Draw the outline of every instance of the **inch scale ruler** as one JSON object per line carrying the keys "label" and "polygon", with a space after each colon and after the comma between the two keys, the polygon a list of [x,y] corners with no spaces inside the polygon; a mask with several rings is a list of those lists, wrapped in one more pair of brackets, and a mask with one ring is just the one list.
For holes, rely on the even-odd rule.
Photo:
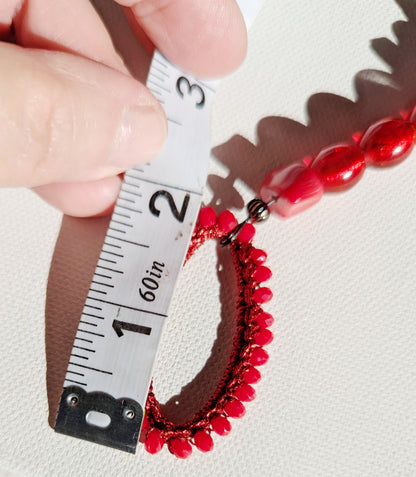
{"label": "inch scale ruler", "polygon": [[[214,83],[203,82],[177,68],[156,51],[152,61],[146,85],[156,96],[165,109],[168,121],[168,136],[163,150],[152,163],[136,167],[126,172],[85,303],[69,360],[55,426],[57,432],[134,453],[137,444],[154,363],[175,285],[184,260],[200,206],[202,191],[206,182],[210,143],[210,125],[211,107],[215,94]],[[240,0],[239,5],[249,27],[264,0]]]}

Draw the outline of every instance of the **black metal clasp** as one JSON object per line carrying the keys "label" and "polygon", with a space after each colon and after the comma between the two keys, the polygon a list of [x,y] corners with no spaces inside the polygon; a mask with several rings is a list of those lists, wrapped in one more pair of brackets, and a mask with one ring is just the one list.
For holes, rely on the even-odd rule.
{"label": "black metal clasp", "polygon": [[260,199],[254,199],[250,201],[247,205],[247,209],[248,217],[244,221],[240,223],[227,235],[220,240],[220,245],[224,247],[232,243],[237,237],[246,223],[260,222],[268,219],[270,213],[269,206],[277,200],[277,197],[274,197],[267,203]]}

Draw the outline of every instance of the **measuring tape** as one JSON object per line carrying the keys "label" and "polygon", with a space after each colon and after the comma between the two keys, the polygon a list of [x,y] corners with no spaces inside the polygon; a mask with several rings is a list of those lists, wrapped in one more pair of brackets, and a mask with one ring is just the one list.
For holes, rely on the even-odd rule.
{"label": "measuring tape", "polygon": [[[155,51],[146,84],[164,107],[168,122],[168,135],[164,148],[153,163],[135,167],[126,172],[83,309],[69,360],[54,431],[135,453],[155,359],[176,282],[183,263],[199,210],[203,188],[206,182],[210,143],[210,124],[211,108],[215,93],[215,83],[203,82],[179,69]],[[249,27],[264,0],[239,0],[239,6]]]}

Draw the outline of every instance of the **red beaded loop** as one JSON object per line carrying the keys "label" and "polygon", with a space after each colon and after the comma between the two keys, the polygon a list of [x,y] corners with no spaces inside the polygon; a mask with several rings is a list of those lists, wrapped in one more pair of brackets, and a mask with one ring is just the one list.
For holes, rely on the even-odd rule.
{"label": "red beaded loop", "polygon": [[[254,248],[251,243],[255,230],[251,224],[246,224],[238,238],[230,246],[239,286],[237,308],[236,331],[229,363],[219,384],[205,406],[187,423],[179,425],[168,420],[164,415],[151,387],[149,392],[145,410],[147,427],[144,431],[145,449],[151,453],[157,453],[166,443],[170,452],[178,458],[186,458],[192,454],[192,445],[204,453],[213,449],[214,444],[211,434],[226,435],[231,431],[230,419],[241,418],[247,410],[242,402],[252,401],[256,394],[252,385],[258,382],[261,376],[256,367],[265,363],[269,357],[262,347],[272,340],[272,333],[265,327],[261,327],[260,322],[269,327],[273,318],[261,309],[261,304],[271,300],[272,294],[269,288],[259,287],[259,283],[271,277],[271,270],[264,266],[266,255],[263,251]],[[188,261],[193,254],[207,239],[214,238],[221,240],[236,223],[234,216],[229,212],[220,214],[216,224],[213,218],[213,209],[202,208],[186,259]]]}

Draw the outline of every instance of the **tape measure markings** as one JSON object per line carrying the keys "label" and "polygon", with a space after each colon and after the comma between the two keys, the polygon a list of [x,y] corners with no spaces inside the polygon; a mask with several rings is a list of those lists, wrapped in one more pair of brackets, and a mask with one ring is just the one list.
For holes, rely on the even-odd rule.
{"label": "tape measure markings", "polygon": [[161,186],[166,187],[173,189],[191,193],[200,196],[202,196],[202,191],[188,189],[175,185],[166,183],[162,183],[162,182],[149,179],[147,179],[143,177],[132,176],[131,174],[127,173],[126,172],[125,176],[139,180],[142,182],[145,182]]}
{"label": "tape measure markings", "polygon": [[[168,122],[168,135],[164,148],[155,160],[126,172],[84,305],[69,361],[55,427],[56,431],[131,452],[135,451],[155,358],[178,275],[183,263],[199,209],[202,191],[206,181],[209,152],[210,111],[215,91],[215,83],[203,82],[175,67],[156,51],[151,64],[147,85],[164,106]],[[261,4],[262,0],[239,0],[240,7],[250,18]],[[95,419],[87,418],[92,412],[108,414],[110,423],[105,427],[100,427]]]}

